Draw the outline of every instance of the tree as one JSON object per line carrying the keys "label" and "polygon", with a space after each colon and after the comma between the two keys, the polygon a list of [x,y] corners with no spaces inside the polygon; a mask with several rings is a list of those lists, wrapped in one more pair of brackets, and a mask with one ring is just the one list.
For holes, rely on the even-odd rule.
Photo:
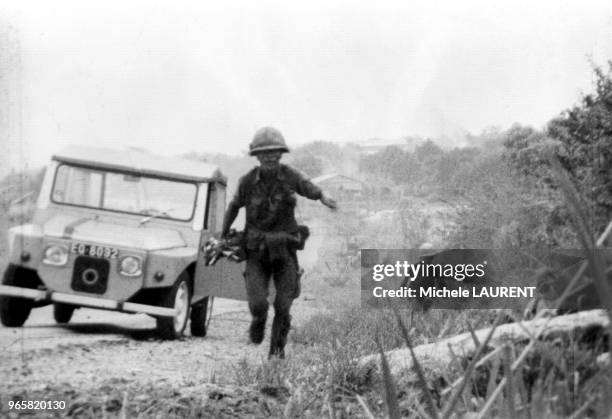
{"label": "tree", "polygon": [[292,165],[301,170],[310,176],[315,177],[326,172],[336,172],[341,170],[344,156],[341,148],[336,144],[330,142],[320,141],[314,141],[291,149],[291,153],[287,154],[287,161]]}
{"label": "tree", "polygon": [[542,182],[551,186],[552,180],[550,169],[550,156],[559,154],[561,143],[557,140],[548,136],[543,132],[536,130],[531,127],[515,124],[509,130],[505,132],[503,144],[504,145],[503,156],[504,160],[510,164],[516,171],[528,181]]}
{"label": "tree", "polygon": [[608,61],[608,72],[599,67],[594,68],[595,78],[595,92],[584,96],[580,103],[563,113],[548,124],[547,133],[550,137],[559,141],[562,145],[557,154],[562,166],[569,172],[576,182],[579,189],[585,193],[591,207],[593,227],[594,231],[602,231],[612,216],[612,61]]}
{"label": "tree", "polygon": [[310,153],[302,152],[304,153],[295,154],[291,160],[291,164],[296,168],[300,170],[310,177],[317,177],[323,173],[323,164],[320,158],[316,157]]}
{"label": "tree", "polygon": [[416,147],[414,151],[414,156],[417,160],[422,161],[427,161],[429,162],[437,160],[440,155],[444,154],[444,151],[432,140],[428,139],[428,140]]}
{"label": "tree", "polygon": [[[448,151],[440,157],[437,164],[435,180],[439,185],[442,192],[448,197],[461,196],[469,189],[474,180],[474,176],[470,175],[477,166],[482,153],[481,149],[473,147],[467,147],[465,148],[456,148]],[[481,176],[477,173],[476,177]]]}
{"label": "tree", "polygon": [[406,153],[396,146],[389,146],[373,154],[362,156],[360,163],[360,170],[362,171],[381,176],[392,181],[397,184],[402,184],[407,183],[413,180],[413,173],[415,169],[415,165],[410,153]]}

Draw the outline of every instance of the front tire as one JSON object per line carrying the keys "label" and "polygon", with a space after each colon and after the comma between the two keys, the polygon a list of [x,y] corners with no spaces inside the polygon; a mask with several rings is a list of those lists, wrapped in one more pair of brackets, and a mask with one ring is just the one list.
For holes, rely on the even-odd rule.
{"label": "front tire", "polygon": [[162,306],[170,308],[174,308],[175,313],[173,317],[157,317],[157,332],[162,339],[173,340],[181,337],[186,327],[189,318],[189,314],[191,294],[189,283],[189,277],[187,273],[182,273],[177,280],[168,293],[164,296]]}
{"label": "front tire", "polygon": [[[0,296],[0,320],[3,325],[7,327],[21,327],[28,318],[33,306],[33,300],[24,298],[5,296]],[[9,265],[4,274],[2,282],[3,285],[29,287],[30,278],[28,277],[29,271],[23,268],[13,265]]]}
{"label": "front tire", "polygon": [[72,305],[59,303],[54,303],[54,317],[55,321],[59,324],[65,324],[70,321],[76,307]]}
{"label": "front tire", "polygon": [[205,297],[202,301],[195,304],[191,307],[191,321],[190,325],[191,335],[197,337],[205,337],[207,333],[207,313],[209,302],[209,297]]}

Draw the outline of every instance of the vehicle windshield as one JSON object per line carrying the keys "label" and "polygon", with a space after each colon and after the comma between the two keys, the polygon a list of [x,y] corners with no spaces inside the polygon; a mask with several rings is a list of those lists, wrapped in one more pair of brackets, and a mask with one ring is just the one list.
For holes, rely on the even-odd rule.
{"label": "vehicle windshield", "polygon": [[129,174],[105,171],[62,164],[58,167],[51,196],[52,201],[56,203],[149,216],[157,218],[166,218],[187,221],[191,219],[193,215],[197,192],[196,184],[186,182]]}

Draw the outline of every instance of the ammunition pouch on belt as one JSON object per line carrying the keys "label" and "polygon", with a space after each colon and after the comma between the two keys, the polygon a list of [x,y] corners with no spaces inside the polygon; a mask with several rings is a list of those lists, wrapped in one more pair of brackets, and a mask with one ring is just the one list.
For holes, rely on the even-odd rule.
{"label": "ammunition pouch on belt", "polygon": [[304,249],[306,241],[310,234],[309,228],[304,225],[300,225],[295,232],[290,233],[286,232],[266,232],[251,228],[247,232],[243,237],[243,244],[244,248],[252,251],[263,252],[266,248],[269,252],[276,253],[282,248],[291,252]]}
{"label": "ammunition pouch on belt", "polygon": [[288,258],[293,259],[296,268],[295,289],[292,299],[298,298],[301,292],[301,281],[304,271],[299,265],[296,251],[304,249],[306,241],[310,234],[309,228],[304,225],[300,225],[295,232],[291,233],[285,232],[266,232],[252,228],[247,231],[243,238],[243,242],[246,250],[254,253],[266,258],[271,262]]}
{"label": "ammunition pouch on belt", "polygon": [[307,225],[299,225],[297,230],[298,242],[296,249],[298,250],[302,250],[305,248],[305,244],[310,235],[310,231]]}

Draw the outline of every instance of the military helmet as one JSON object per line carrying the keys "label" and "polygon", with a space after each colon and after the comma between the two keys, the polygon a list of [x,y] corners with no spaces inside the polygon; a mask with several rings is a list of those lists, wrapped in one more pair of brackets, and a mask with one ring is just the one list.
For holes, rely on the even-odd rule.
{"label": "military helmet", "polygon": [[255,134],[249,148],[249,155],[254,155],[260,152],[269,151],[273,151],[290,152],[281,133],[276,129],[272,127],[265,127],[258,130]]}

